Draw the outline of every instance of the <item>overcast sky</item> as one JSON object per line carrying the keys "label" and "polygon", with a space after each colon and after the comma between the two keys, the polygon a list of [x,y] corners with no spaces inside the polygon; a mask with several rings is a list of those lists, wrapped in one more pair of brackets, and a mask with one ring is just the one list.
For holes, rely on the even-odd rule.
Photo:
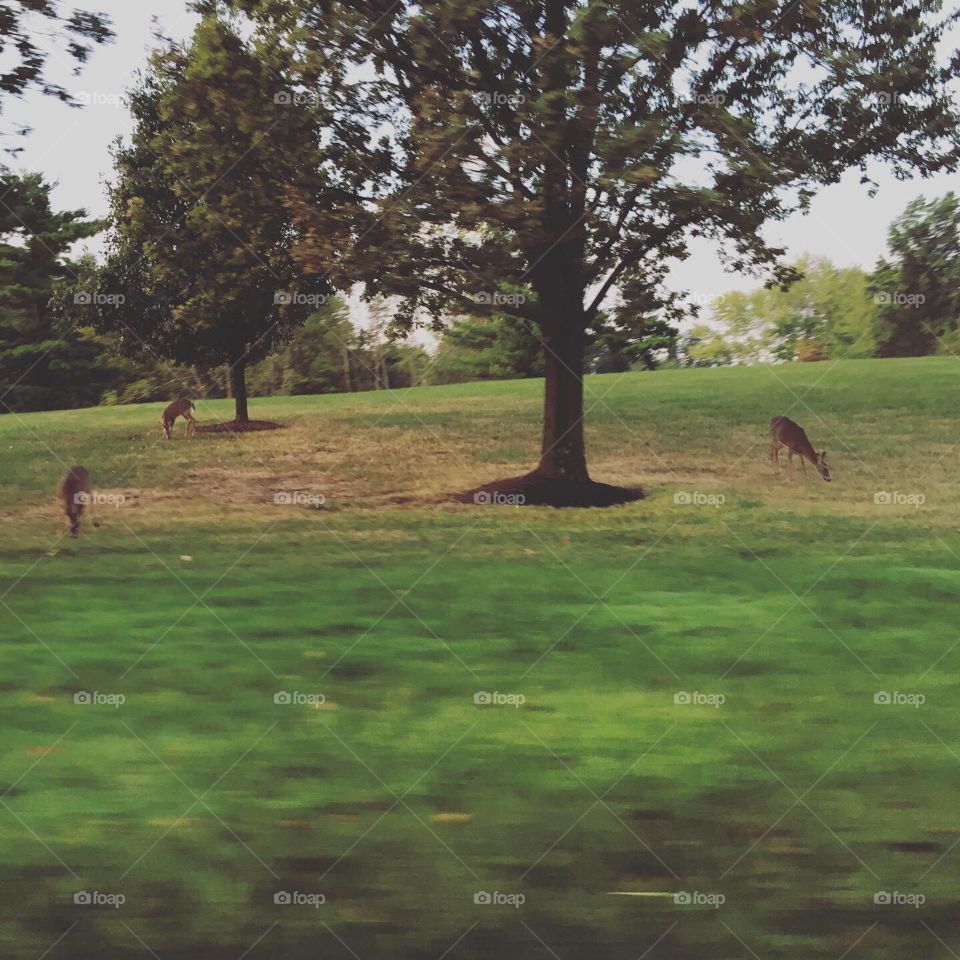
{"label": "overcast sky", "polygon": [[[110,14],[118,36],[114,44],[97,50],[78,78],[70,78],[71,62],[51,60],[49,75],[81,93],[89,104],[79,111],[35,92],[20,100],[6,98],[0,124],[5,131],[22,122],[34,128],[32,135],[22,141],[25,151],[9,163],[17,170],[39,170],[58,185],[53,199],[62,208],[85,207],[93,216],[106,214],[104,181],[111,176],[109,145],[118,136],[130,133],[130,118],[120,99],[123,92],[133,81],[137,70],[145,65],[157,23],[166,36],[188,37],[195,21],[183,0],[94,0],[78,3]],[[884,251],[887,226],[916,195],[939,196],[951,189],[960,193],[960,174],[944,175],[928,180],[899,182],[880,168],[871,172],[882,188],[876,198],[870,199],[854,170],[841,183],[821,191],[810,213],[770,227],[767,236],[796,256],[806,252],[824,255],[840,266],[857,265],[870,269]],[[672,275],[672,287],[693,291],[699,298],[757,285],[755,279],[724,273],[712,246],[701,243],[690,259],[676,268]]]}

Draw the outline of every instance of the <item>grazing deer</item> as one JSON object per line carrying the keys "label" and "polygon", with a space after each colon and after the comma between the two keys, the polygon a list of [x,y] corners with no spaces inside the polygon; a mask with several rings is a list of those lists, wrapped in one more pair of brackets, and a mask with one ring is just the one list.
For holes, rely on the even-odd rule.
{"label": "grazing deer", "polygon": [[780,470],[780,459],[779,452],[781,447],[786,447],[788,451],[788,465],[792,469],[794,452],[799,455],[804,472],[806,472],[806,461],[811,462],[825,481],[831,481],[830,470],[826,463],[826,450],[817,452],[809,440],[803,428],[785,416],[773,417],[770,423],[771,433],[771,461]]}
{"label": "grazing deer", "polygon": [[85,506],[91,502],[91,497],[89,489],[89,475],[87,470],[81,466],[73,466],[68,471],[60,483],[58,498],[69,521],[70,535],[74,538],[78,537],[79,525]]}
{"label": "grazing deer", "polygon": [[196,429],[196,421],[192,414],[195,409],[193,401],[184,398],[173,401],[163,412],[161,419],[164,434],[168,440],[172,438],[173,427],[177,418],[181,416],[187,421],[185,435]]}

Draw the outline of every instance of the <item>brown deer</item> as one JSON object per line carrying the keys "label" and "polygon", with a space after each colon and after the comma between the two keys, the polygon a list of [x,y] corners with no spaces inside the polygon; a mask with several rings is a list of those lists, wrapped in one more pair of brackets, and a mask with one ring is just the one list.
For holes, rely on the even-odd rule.
{"label": "brown deer", "polygon": [[831,481],[830,470],[826,463],[826,450],[817,452],[809,440],[803,428],[785,416],[777,416],[770,421],[771,437],[771,462],[780,470],[780,459],[779,452],[782,446],[788,449],[788,465],[792,469],[794,452],[799,455],[804,472],[806,472],[806,461],[811,462],[825,481]]}
{"label": "brown deer", "polygon": [[69,523],[70,535],[74,538],[78,537],[80,521],[85,508],[91,501],[88,470],[81,466],[73,466],[68,471],[60,483],[58,498]]}
{"label": "brown deer", "polygon": [[172,438],[172,433],[176,419],[181,416],[187,421],[185,435],[189,435],[190,431],[195,431],[197,422],[191,413],[196,409],[192,400],[182,398],[174,401],[166,407],[162,414],[161,421],[164,434],[168,440]]}

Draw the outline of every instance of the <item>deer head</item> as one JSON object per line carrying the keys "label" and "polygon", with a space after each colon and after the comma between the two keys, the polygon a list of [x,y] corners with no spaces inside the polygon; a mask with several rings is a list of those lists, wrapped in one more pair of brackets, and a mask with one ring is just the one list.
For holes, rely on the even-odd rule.
{"label": "deer head", "polygon": [[826,451],[824,450],[817,453],[817,461],[816,466],[822,478],[828,482],[832,480],[829,468],[826,462]]}

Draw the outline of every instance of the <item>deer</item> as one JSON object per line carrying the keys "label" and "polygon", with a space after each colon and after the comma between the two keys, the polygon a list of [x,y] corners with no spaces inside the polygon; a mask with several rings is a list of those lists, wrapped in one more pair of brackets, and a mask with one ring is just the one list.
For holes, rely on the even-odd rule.
{"label": "deer", "polygon": [[80,521],[86,505],[92,502],[89,487],[89,473],[83,466],[72,466],[61,481],[58,493],[58,498],[69,523],[70,535],[76,539],[79,535],[79,529]]}
{"label": "deer", "polygon": [[794,453],[798,454],[805,474],[806,472],[806,460],[813,464],[824,481],[831,481],[830,471],[826,461],[826,450],[817,452],[809,440],[803,428],[786,416],[777,416],[770,421],[771,439],[770,453],[771,461],[780,471],[780,459],[779,452],[782,446],[788,449],[788,465],[792,469]]}
{"label": "deer", "polygon": [[181,398],[170,403],[164,410],[161,417],[161,421],[164,434],[167,439],[172,439],[173,430],[176,419],[181,416],[187,421],[185,435],[189,435],[190,431],[195,431],[197,421],[192,415],[195,408],[194,402],[185,398]]}

